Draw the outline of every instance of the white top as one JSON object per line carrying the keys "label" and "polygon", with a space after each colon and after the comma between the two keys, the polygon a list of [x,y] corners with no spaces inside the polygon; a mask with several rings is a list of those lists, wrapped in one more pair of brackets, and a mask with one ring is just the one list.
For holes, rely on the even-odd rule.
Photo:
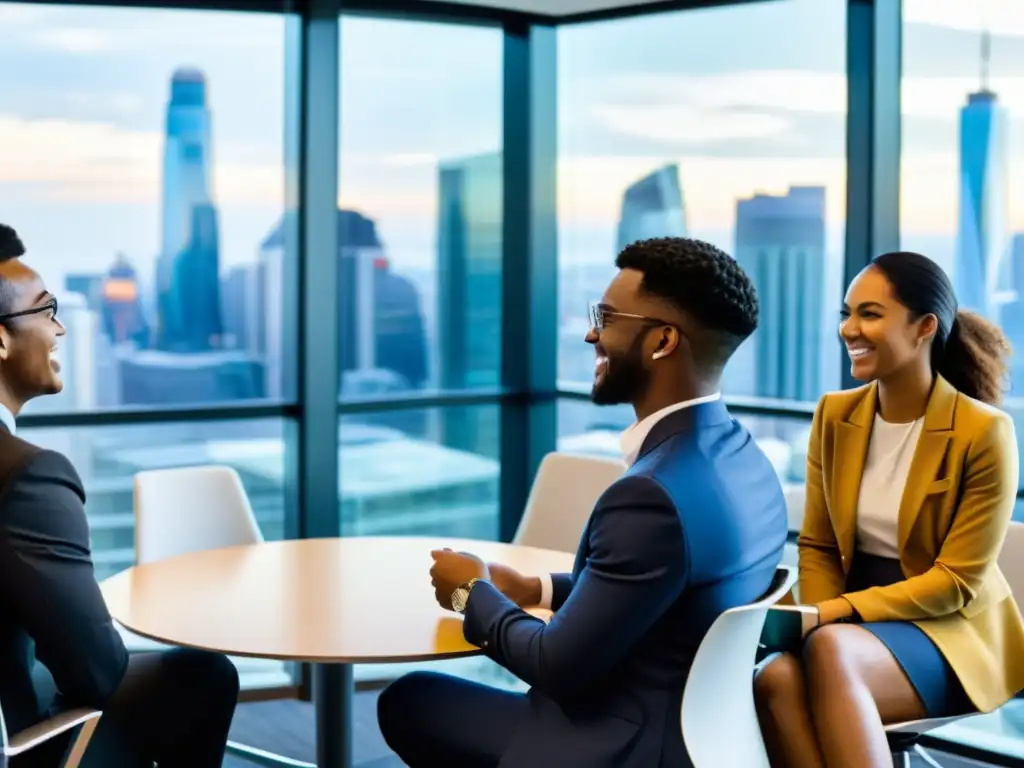
{"label": "white top", "polygon": [[[690,407],[719,400],[722,393],[712,394],[680,402],[659,410],[627,428],[620,437],[620,447],[625,462],[629,467],[636,461],[643,444],[653,427],[662,419],[674,412]],[[541,599],[539,607],[550,610],[553,594],[553,583],[550,574],[543,574],[539,577],[541,584]]]}
{"label": "white top", "polygon": [[865,553],[886,558],[898,558],[898,523],[899,509],[914,454],[923,424],[923,417],[911,423],[888,423],[876,414],[870,438],[858,499],[856,540],[857,549]]}

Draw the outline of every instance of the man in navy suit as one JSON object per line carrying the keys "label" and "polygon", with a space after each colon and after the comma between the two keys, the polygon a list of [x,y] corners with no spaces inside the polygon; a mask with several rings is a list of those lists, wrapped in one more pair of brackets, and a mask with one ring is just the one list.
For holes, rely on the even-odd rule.
{"label": "man in navy suit", "polygon": [[[530,577],[461,552],[435,551],[431,575],[440,604],[464,613],[464,637],[532,687],[525,696],[434,673],[413,673],[395,682],[380,696],[377,714],[387,744],[410,766],[499,766],[506,768],[622,766],[640,768],[689,765],[679,720],[683,689],[698,646],[714,620],[727,609],[752,602],[768,590],[782,555],[788,527],[782,490],[775,471],[747,430],[730,416],[720,398],[719,383],[726,361],[757,326],[758,304],[753,284],[733,259],[708,243],[682,238],[663,238],[631,244],[617,256],[618,272],[601,301],[591,307],[591,327],[586,339],[597,351],[592,399],[599,404],[631,403],[637,419],[620,441],[629,470],[600,497],[586,526],[571,574]],[[549,606],[556,613],[547,625],[521,608],[533,605]]]}

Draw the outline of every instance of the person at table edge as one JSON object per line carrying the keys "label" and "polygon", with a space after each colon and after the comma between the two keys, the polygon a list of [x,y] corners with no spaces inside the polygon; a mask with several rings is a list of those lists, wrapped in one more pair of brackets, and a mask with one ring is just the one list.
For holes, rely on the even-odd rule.
{"label": "person at table edge", "polygon": [[[0,224],[0,617],[0,699],[8,733],[15,734],[59,710],[82,705],[104,711],[81,764],[82,768],[167,768],[215,768],[221,765],[238,693],[238,672],[224,655],[182,649],[129,655],[109,614],[94,575],[82,484],[70,461],[57,452],[39,448],[15,436],[15,415],[34,397],[59,393],[63,387],[54,353],[66,331],[57,316],[57,302],[35,271],[22,261],[25,248],[12,227]],[[69,733],[34,748],[11,761],[12,768],[57,768],[70,741]]]}
{"label": "person at table edge", "polygon": [[[629,470],[600,497],[586,526],[572,573],[532,578],[461,552],[436,551],[431,572],[438,602],[464,611],[464,638],[531,686],[528,694],[508,692],[434,673],[413,673],[394,682],[378,699],[378,719],[386,741],[409,766],[623,766],[641,768],[690,765],[678,725],[683,689],[699,643],[714,620],[726,609],[756,600],[771,588],[789,530],[783,493],[775,471],[748,431],[730,416],[718,393],[725,362],[757,326],[758,302],[752,282],[732,258],[709,244],[682,237],[635,242],[618,254],[618,271],[600,303],[592,305],[587,342],[595,346],[596,360],[592,399],[599,404],[631,403],[637,420],[620,441]],[[556,612],[548,625],[521,609],[538,603]]]}

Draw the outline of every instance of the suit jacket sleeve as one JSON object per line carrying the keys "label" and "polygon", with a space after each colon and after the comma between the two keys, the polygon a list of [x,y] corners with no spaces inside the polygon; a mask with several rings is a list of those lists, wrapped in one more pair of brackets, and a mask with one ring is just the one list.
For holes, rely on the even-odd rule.
{"label": "suit jacket sleeve", "polygon": [[909,621],[946,616],[968,606],[977,596],[991,567],[996,563],[1011,520],[1018,487],[1018,453],[1013,424],[1009,416],[1000,413],[968,451],[962,493],[952,525],[941,547],[934,565],[924,573],[886,587],[877,587],[844,595],[864,621]]}
{"label": "suit jacket sleeve", "polygon": [[467,641],[482,647],[487,655],[525,681],[556,699],[571,697],[609,671],[668,609],[686,586],[689,569],[685,537],[676,508],[662,487],[650,478],[630,477],[615,484],[594,512],[589,535],[590,556],[560,608],[548,625],[518,608],[488,582],[480,582],[472,589],[465,614],[464,633]]}
{"label": "suit jacket sleeve", "polygon": [[2,525],[0,529],[0,579],[11,587],[5,590],[16,621],[25,628],[35,642],[37,658],[49,669],[59,690],[69,704],[102,708],[121,682],[129,657],[110,616],[94,576],[83,493],[78,475],[65,457],[49,450],[34,453],[22,468],[10,478],[2,501]]}
{"label": "suit jacket sleeve", "polygon": [[822,436],[826,396],[820,400],[813,419],[806,460],[806,495],[804,517],[798,539],[800,603],[811,604],[838,597],[844,591],[845,579],[839,549],[829,514],[824,491],[822,461]]}

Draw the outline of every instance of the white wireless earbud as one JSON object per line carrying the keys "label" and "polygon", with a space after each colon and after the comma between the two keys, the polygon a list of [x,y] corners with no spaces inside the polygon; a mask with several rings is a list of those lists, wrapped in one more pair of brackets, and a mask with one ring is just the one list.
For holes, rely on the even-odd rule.
{"label": "white wireless earbud", "polygon": [[659,350],[654,353],[653,352],[652,359],[659,359],[665,356],[665,352]]}

